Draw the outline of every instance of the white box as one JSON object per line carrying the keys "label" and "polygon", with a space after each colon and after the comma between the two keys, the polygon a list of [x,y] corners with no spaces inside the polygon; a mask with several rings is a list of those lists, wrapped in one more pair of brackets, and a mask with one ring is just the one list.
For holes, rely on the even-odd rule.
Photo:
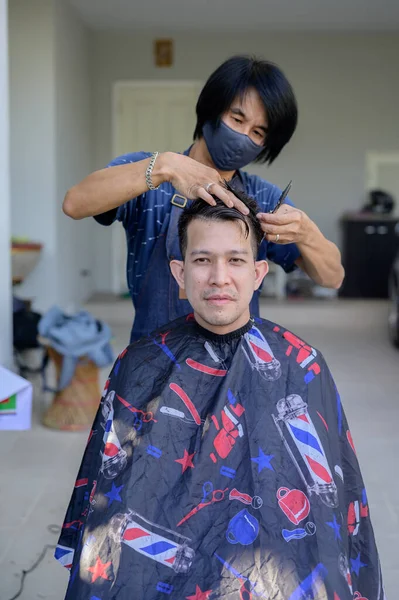
{"label": "white box", "polygon": [[32,384],[18,375],[8,370],[0,365],[0,430],[26,430],[31,428],[32,396],[33,395]]}

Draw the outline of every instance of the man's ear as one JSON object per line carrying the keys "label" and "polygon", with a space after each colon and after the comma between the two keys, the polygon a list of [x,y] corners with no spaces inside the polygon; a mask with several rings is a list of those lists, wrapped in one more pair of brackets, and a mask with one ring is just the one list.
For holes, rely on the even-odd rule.
{"label": "man's ear", "polygon": [[256,261],[255,264],[255,279],[254,290],[258,290],[263,280],[267,274],[269,270],[269,266],[267,261],[266,260],[262,260],[260,261]]}
{"label": "man's ear", "polygon": [[173,260],[171,261],[170,262],[170,268],[173,276],[181,289],[185,289],[184,282],[184,262],[179,260]]}

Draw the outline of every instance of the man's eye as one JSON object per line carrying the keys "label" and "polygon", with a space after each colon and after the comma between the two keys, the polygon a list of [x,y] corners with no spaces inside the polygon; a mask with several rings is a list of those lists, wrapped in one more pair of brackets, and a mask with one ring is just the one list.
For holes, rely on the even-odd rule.
{"label": "man's eye", "polygon": [[193,262],[202,264],[208,262],[209,259],[205,258],[198,258]]}
{"label": "man's eye", "polygon": [[254,133],[257,137],[264,138],[264,134],[263,132],[255,131]]}
{"label": "man's eye", "polygon": [[240,124],[243,122],[241,120],[234,117],[233,116],[233,120],[238,123]]}
{"label": "man's eye", "polygon": [[235,264],[240,264],[244,263],[244,260],[239,258],[232,258],[231,261],[232,262]]}

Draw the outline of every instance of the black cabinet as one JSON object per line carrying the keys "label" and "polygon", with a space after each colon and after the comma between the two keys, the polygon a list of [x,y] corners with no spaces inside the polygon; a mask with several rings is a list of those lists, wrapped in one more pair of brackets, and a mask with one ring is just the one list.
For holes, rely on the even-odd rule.
{"label": "black cabinet", "polygon": [[339,292],[341,297],[362,298],[388,298],[388,283],[390,270],[399,246],[399,220],[389,216],[370,214],[351,214],[344,216],[341,220],[342,238],[342,261],[346,273],[344,282]]}

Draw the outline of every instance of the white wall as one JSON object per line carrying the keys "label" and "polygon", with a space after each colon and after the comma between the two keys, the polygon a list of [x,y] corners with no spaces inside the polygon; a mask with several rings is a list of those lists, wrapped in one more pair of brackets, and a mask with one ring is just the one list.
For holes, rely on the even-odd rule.
{"label": "white wall", "polygon": [[61,208],[63,197],[68,187],[86,175],[92,168],[91,122],[90,115],[90,81],[88,65],[88,33],[63,0],[11,0],[9,14],[10,58],[10,87],[12,234],[16,236],[26,236],[45,245],[40,261],[24,283],[14,291],[20,296],[34,299],[34,307],[43,312],[56,302],[66,308],[75,306],[90,293],[90,280],[83,279],[80,274],[82,269],[91,269],[90,236],[90,223],[76,224],[62,214]]}
{"label": "white wall", "polygon": [[[397,117],[399,102],[399,80],[398,74],[399,34],[265,34],[219,35],[175,34],[175,65],[169,69],[156,69],[153,63],[153,40],[156,34],[128,34],[97,32],[92,36],[91,61],[93,75],[95,168],[101,168],[112,158],[111,135],[111,90],[113,81],[126,79],[204,79],[226,58],[237,53],[253,53],[277,62],[291,81],[297,94],[300,113],[299,126],[293,140],[271,168],[257,167],[256,172],[282,187],[293,178],[292,199],[316,221],[326,235],[335,242],[339,241],[338,220],[343,211],[360,207],[365,201],[365,153],[370,150],[383,151],[399,150],[399,121]],[[95,277],[97,289],[110,289],[111,236],[109,229],[98,227],[95,244],[96,264]]]}
{"label": "white wall", "polygon": [[22,297],[34,299],[36,308],[43,310],[58,300],[57,295],[58,278],[57,261],[56,205],[55,200],[56,191],[55,134],[54,39],[53,13],[52,0],[12,0],[9,4],[10,97],[10,135],[11,191],[12,207],[11,211],[12,235],[25,237],[43,243],[44,247],[40,261],[23,285],[17,287],[15,292]]}
{"label": "white wall", "polygon": [[92,235],[95,228],[95,220],[87,219],[77,222],[65,216],[61,209],[62,201],[67,189],[85,177],[92,169],[91,86],[89,64],[89,32],[64,0],[59,0],[56,4],[55,18],[56,44],[55,48],[56,66],[55,79],[56,101],[56,171],[57,175],[55,200],[57,220],[57,231],[59,286],[59,295],[65,305],[69,303],[75,308],[90,295],[92,288],[92,275],[83,276],[84,271],[92,272],[93,252]]}
{"label": "white wall", "polygon": [[0,0],[0,215],[0,305],[0,365],[11,367],[12,359],[12,333],[11,280],[10,255],[9,249],[10,231],[10,205],[9,182],[9,126],[8,111],[9,107],[8,70],[8,34],[7,11],[7,0]]}

